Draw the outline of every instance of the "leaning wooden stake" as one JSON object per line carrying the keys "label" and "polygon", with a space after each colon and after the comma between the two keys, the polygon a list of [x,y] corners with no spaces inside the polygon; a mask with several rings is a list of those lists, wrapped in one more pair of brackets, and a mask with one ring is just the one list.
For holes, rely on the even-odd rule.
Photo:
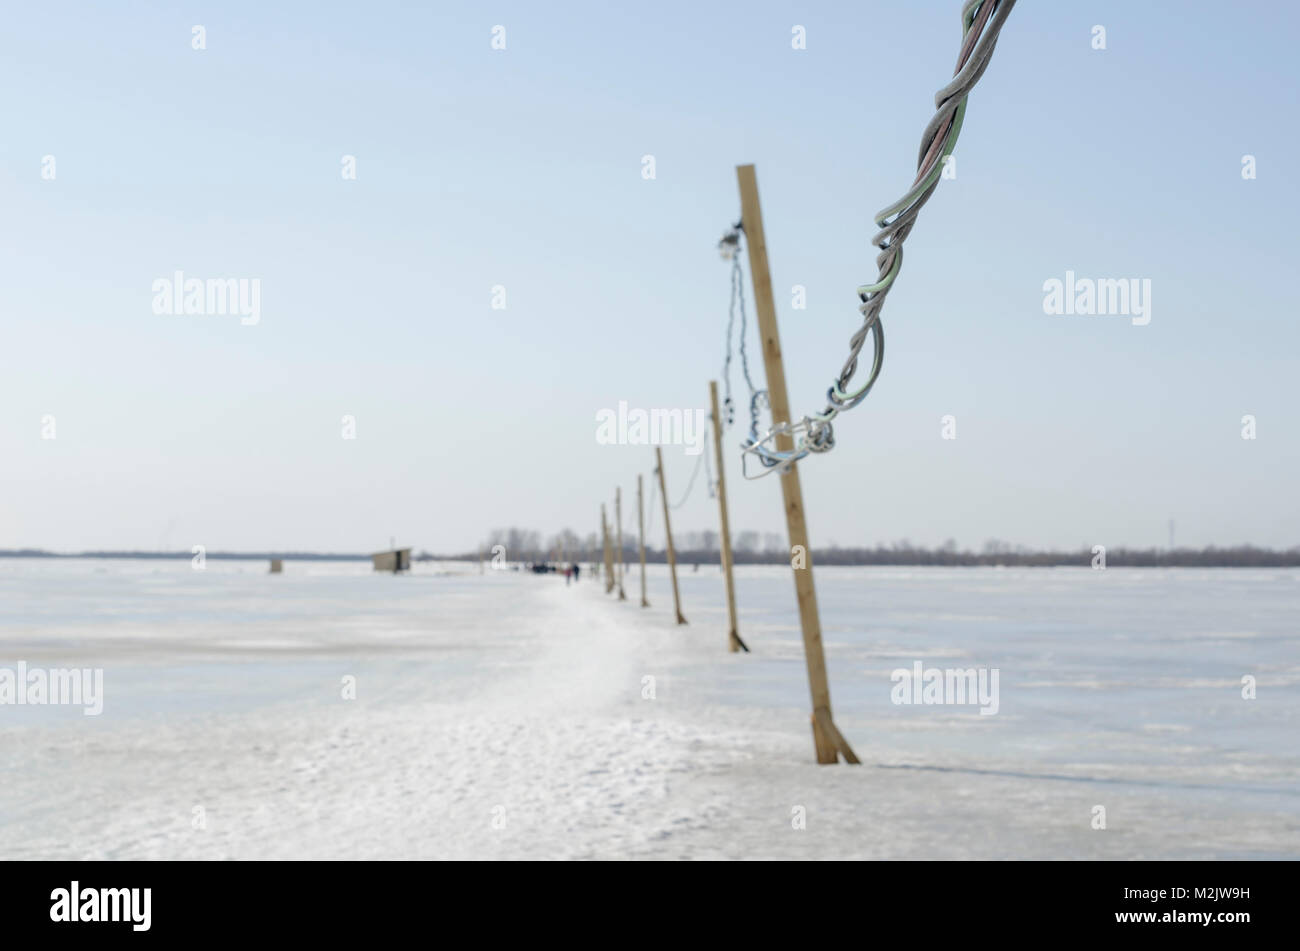
{"label": "leaning wooden stake", "polygon": [[721,538],[720,546],[722,566],[724,573],[729,622],[729,650],[735,652],[743,648],[748,653],[748,648],[739,635],[733,571],[733,555],[731,546],[722,449],[722,435],[716,381],[710,381],[709,388],[713,426],[715,460],[717,471],[717,492],[720,514]]}
{"label": "leaning wooden stake", "polygon": [[621,526],[621,487],[616,487],[616,517],[617,547],[616,551],[617,559],[617,576],[618,596],[619,600],[627,600],[624,585],[625,564]]}
{"label": "leaning wooden stake", "polygon": [[665,479],[661,449],[656,446],[656,468],[663,505],[666,541],[666,556],[669,568],[672,586],[677,623],[682,624],[688,623],[681,611],[676,569],[676,561],[671,532],[668,498],[665,485]]}
{"label": "leaning wooden stake", "polygon": [[[850,763],[860,762],[833,722],[828,683],[812,569],[810,548],[797,466],[791,463],[780,476],[813,709],[812,722],[817,761],[824,764],[837,763],[837,751]],[[746,241],[759,331],[762,338],[768,397],[774,425],[789,422],[790,413],[754,165],[737,166],[742,226]],[[776,438],[776,448],[781,451],[791,450],[794,443],[788,434]]]}
{"label": "leaning wooden stake", "polygon": [[641,607],[645,608],[650,606],[646,596],[646,562],[644,540],[644,532],[643,479],[642,475],[638,474],[637,485],[638,517],[638,532],[641,599]]}
{"label": "leaning wooden stake", "polygon": [[614,585],[612,566],[612,554],[605,507],[602,503],[601,510],[601,515],[603,546],[603,570],[605,578],[605,589],[607,593],[612,592]]}

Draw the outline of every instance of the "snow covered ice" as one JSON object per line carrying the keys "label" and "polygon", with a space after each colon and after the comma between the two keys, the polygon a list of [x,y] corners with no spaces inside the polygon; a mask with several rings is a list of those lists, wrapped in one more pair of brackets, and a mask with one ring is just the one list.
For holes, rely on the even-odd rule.
{"label": "snow covered ice", "polygon": [[[1300,858],[1300,647],[1295,636],[1300,571],[1262,570],[818,568],[816,576],[836,720],[865,765],[820,767],[813,763],[808,693],[789,568],[738,568],[741,631],[754,653],[728,654],[721,577],[715,564],[681,568],[684,626],[673,625],[666,569],[650,566],[650,609],[639,609],[634,565],[621,604],[584,571],[582,582],[460,564],[420,564],[405,578],[373,574],[367,564],[289,562],[277,577],[260,562],[189,562],[38,559],[5,561],[0,572],[0,666],[103,667],[103,714],[56,706],[0,706],[0,858]],[[891,703],[891,670],[924,666],[998,668],[1000,709]],[[1242,699],[1242,676],[1256,677],[1257,699]],[[1105,806],[1106,829],[1092,828],[1094,806]],[[347,677],[355,678],[355,699],[342,699]]]}

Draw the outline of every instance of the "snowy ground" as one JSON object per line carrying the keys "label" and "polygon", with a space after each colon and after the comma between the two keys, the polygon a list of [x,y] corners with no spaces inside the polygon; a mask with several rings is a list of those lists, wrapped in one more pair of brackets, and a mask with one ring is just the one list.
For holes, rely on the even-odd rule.
{"label": "snowy ground", "polygon": [[[69,708],[0,706],[0,858],[1101,858],[1300,857],[1300,651],[1295,632],[1300,571],[818,569],[836,719],[865,765],[814,766],[803,665],[788,568],[742,569],[739,598],[750,655],[727,654],[720,579],[714,565],[681,576],[688,627],[671,625],[671,597],[663,569],[651,567],[650,609],[639,609],[634,568],[625,604],[606,597],[599,583],[444,565],[398,578],[371,574],[366,566],[287,563],[285,576],[268,576],[261,564],[208,562],[206,571],[156,562],[0,561],[0,665],[103,666],[106,702],[99,718]],[[992,666],[1001,669],[1000,712],[891,704],[889,672],[918,660],[934,666]],[[1241,699],[1242,675],[1257,677],[1258,699]],[[341,699],[343,677],[356,677],[356,700]],[[1106,807],[1106,830],[1091,828],[1096,805]],[[791,827],[796,809],[806,812],[806,829]]]}

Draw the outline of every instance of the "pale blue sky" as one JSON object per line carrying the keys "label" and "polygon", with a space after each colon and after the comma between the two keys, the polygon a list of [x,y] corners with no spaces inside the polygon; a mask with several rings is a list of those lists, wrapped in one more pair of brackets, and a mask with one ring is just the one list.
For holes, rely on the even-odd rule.
{"label": "pale blue sky", "polygon": [[[397,539],[436,551],[466,550],[497,525],[590,531],[619,483],[630,501],[650,450],[595,442],[600,408],[702,406],[722,363],[729,274],[713,246],[739,210],[734,165],[756,163],[795,412],[818,409],[858,320],[854,288],[875,276],[871,217],[909,185],[920,135],[959,43],[958,0],[910,3],[404,4],[29,4],[12,7],[0,36],[0,314],[0,547],[372,550]],[[944,181],[909,238],[906,264],[885,309],[886,363],[875,392],[837,424],[838,449],[801,467],[814,544],[1007,540],[1032,546],[1163,545],[1173,517],[1181,544],[1298,544],[1295,262],[1297,68],[1291,45],[1300,17],[1292,3],[1020,2],[970,103],[953,181]],[[1044,315],[1042,283],[1073,268],[1080,276],[1150,278],[1152,322]],[[260,278],[262,318],[154,315],[150,284],[180,269],[191,276]],[[726,452],[736,528],[781,529],[778,484],[740,481],[736,429]],[[714,527],[715,507],[701,489],[674,518],[682,531]],[[683,490],[694,460],[669,451],[670,493]],[[1258,439],[1240,439],[1242,415],[1258,417]],[[958,439],[940,439],[942,415],[957,416]],[[1258,180],[1242,181],[1241,157],[1257,156]],[[793,284],[807,286],[808,309],[790,309]],[[506,285],[508,309],[490,309],[492,285]],[[357,181],[341,179],[342,155],[357,156]],[[791,50],[792,25],[807,27],[808,49]],[[1091,49],[1092,25],[1106,26],[1108,50]],[[342,415],[357,417],[357,439],[340,439]],[[507,50],[489,48],[493,25],[506,26]],[[191,49],[191,25],[206,27],[207,50]],[[41,180],[42,156],[56,156],[57,179]],[[57,417],[57,440],[40,438],[44,415]],[[642,155],[656,156],[657,179],[642,180]]]}

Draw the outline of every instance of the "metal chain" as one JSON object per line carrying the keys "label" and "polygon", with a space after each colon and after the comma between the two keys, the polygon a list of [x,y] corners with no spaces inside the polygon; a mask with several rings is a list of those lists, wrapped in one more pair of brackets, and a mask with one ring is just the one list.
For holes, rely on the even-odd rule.
{"label": "metal chain", "polygon": [[[870,391],[882,370],[884,341],[880,313],[901,268],[903,245],[919,213],[939,184],[944,162],[953,151],[963,123],[968,95],[987,69],[999,35],[1017,0],[965,0],[961,11],[963,34],[953,80],[935,94],[936,112],[922,134],[916,178],[907,194],[875,215],[879,231],[871,240],[882,251],[877,257],[878,274],[875,282],[857,288],[863,322],[850,339],[849,356],[827,394],[828,404],[822,412],[806,415],[800,423],[775,425],[761,438],[755,428],[742,448],[745,455],[754,454],[765,469],[760,475],[782,470],[807,454],[827,452],[835,446],[831,422],[840,412],[857,406]],[[872,338],[871,366],[865,381],[855,390],[849,389],[869,334]],[[778,451],[773,447],[776,436],[789,435],[796,441],[793,451]]]}

